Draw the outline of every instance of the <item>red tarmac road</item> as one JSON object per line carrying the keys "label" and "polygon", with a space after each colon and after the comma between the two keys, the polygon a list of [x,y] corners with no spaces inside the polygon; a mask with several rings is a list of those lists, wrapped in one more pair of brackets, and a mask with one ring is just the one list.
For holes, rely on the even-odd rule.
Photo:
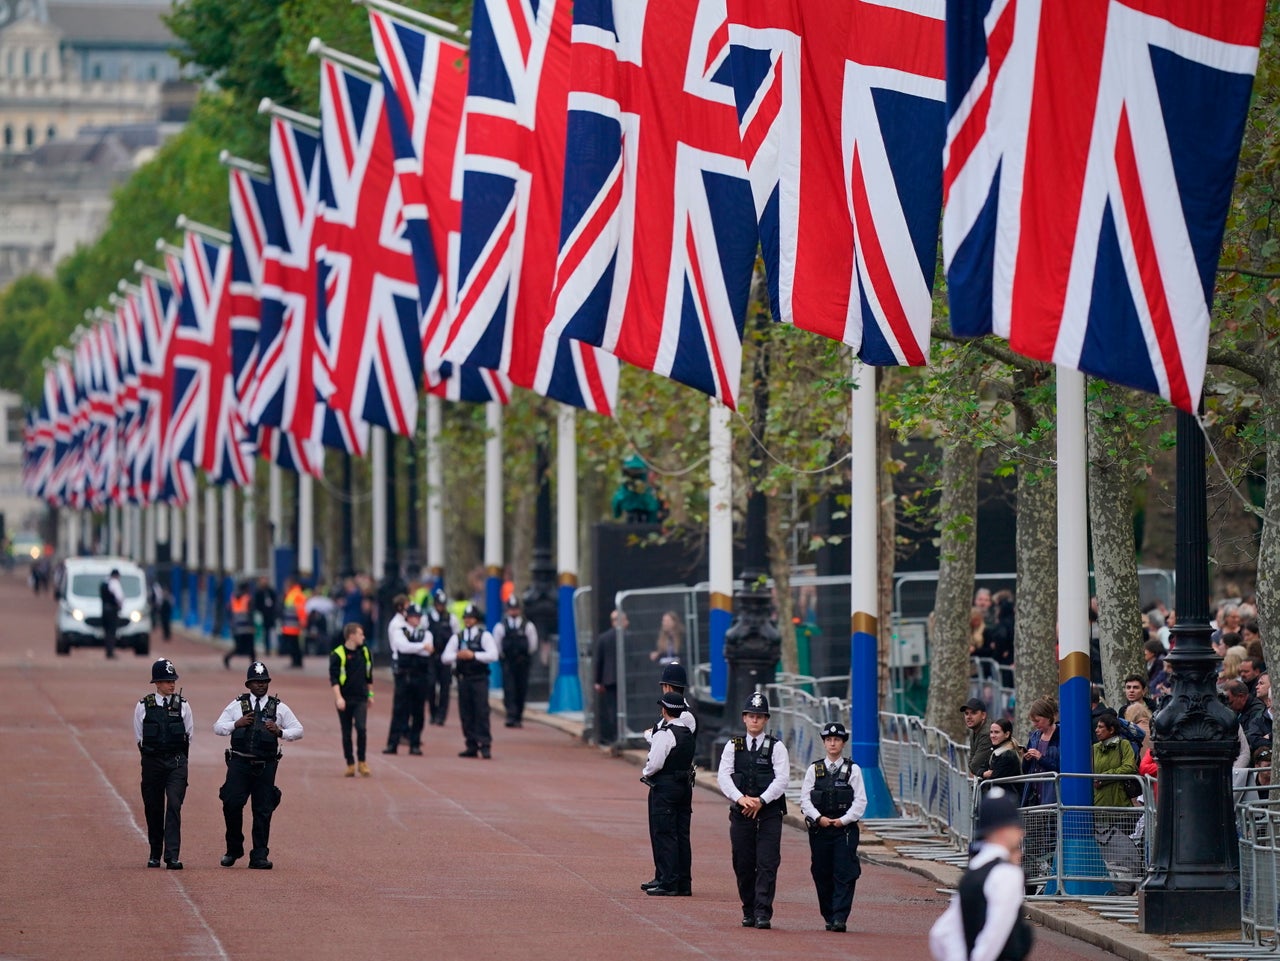
{"label": "red tarmac road", "polygon": [[[847,935],[825,933],[809,879],[807,842],[799,831],[785,830],[773,931],[742,930],[729,856],[726,804],[709,790],[694,792],[692,899],[648,898],[637,886],[652,875],[644,789],[635,768],[539,724],[510,732],[497,723],[493,761],[462,759],[455,710],[446,728],[428,728],[424,757],[382,757],[391,700],[389,677],[381,671],[370,721],[370,779],[346,779],[325,665],[315,658],[299,673],[270,658],[275,692],[295,711],[305,729],[305,739],[286,747],[277,782],[284,796],[273,823],[270,873],[218,866],[224,843],[219,800],[225,740],[212,734],[213,720],[243,688],[244,658],[224,671],[218,649],[188,640],[154,641],[152,655],[172,658],[196,719],[181,850],[185,871],[148,870],[137,753],[131,731],[132,706],[149,691],[150,661],[125,651],[108,662],[100,649],[78,649],[65,659],[54,656],[52,599],[32,597],[19,573],[0,577],[0,729],[5,773],[0,788],[4,812],[0,881],[0,959],[128,959],[443,959],[545,961],[711,959],[853,958],[916,961],[927,957],[927,930],[946,903],[930,882],[903,870],[865,865]],[[1064,961],[1099,961],[1113,955],[1040,929],[1036,957]]]}

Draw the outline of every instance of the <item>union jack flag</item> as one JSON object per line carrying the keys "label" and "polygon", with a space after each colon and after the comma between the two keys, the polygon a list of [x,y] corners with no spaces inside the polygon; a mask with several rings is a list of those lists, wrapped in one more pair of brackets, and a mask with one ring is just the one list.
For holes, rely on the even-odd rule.
{"label": "union jack flag", "polygon": [[[249,394],[250,423],[284,428],[309,455],[302,459],[310,471],[318,475],[323,463],[319,451],[324,424],[323,386],[328,382],[317,347],[319,294],[312,242],[318,206],[320,143],[316,136],[279,118],[272,118],[270,152],[274,203],[260,207],[266,239],[260,295],[261,308],[257,358]],[[354,453],[361,452],[358,435],[345,438]]]}
{"label": "union jack flag", "polygon": [[402,199],[406,233],[412,249],[421,311],[420,329],[426,387],[431,393],[450,399],[483,402],[493,400],[505,403],[511,391],[506,376],[481,368],[442,362],[448,303],[441,264],[448,249],[448,236],[459,229],[460,206],[450,193],[467,84],[466,48],[371,9],[370,24],[385,94],[384,107],[389,126]]}
{"label": "union jack flag", "polygon": [[611,413],[617,393],[617,359],[580,341],[564,338],[549,325],[564,177],[564,146],[572,17],[570,0],[481,0],[475,4],[460,158],[452,181],[452,196],[461,200],[460,232],[451,238],[448,258],[451,312],[443,359],[503,371],[517,384],[571,405]]}
{"label": "union jack flag", "polygon": [[1070,3],[1021,0],[949,0],[947,13],[948,123],[944,173],[943,243],[954,332],[968,337],[994,331],[1020,353],[1163,396],[1185,411],[1197,408],[1203,382],[1214,278],[1265,15],[1265,0],[1237,0],[1231,3],[1181,3],[1176,0],[1074,0]]}
{"label": "union jack flag", "polygon": [[57,403],[57,380],[52,366],[46,366],[39,403],[34,411],[29,411],[28,429],[24,437],[24,488],[29,495],[54,503],[52,483],[56,461],[54,415]]}
{"label": "union jack flag", "polygon": [[728,58],[728,34],[723,0],[655,3],[628,0],[579,0],[575,5],[564,197],[552,327],[557,333],[595,343],[629,363],[690,385],[735,407],[741,368],[741,336],[758,239],[749,183],[738,136]]}
{"label": "union jack flag", "polygon": [[851,0],[836,4],[819,0],[729,0],[731,56],[742,140],[750,170],[772,303],[777,319],[850,345],[864,362],[875,365],[923,365],[927,359],[941,199],[941,154],[944,137],[944,0]]}
{"label": "union jack flag", "polygon": [[[76,407],[74,377],[69,354],[62,352],[53,364],[52,405],[51,409],[54,433],[54,458],[49,485],[50,497],[60,504],[71,505],[75,502],[76,477],[80,468],[80,448],[75,433],[75,413]],[[50,387],[46,380],[46,398]]]}
{"label": "union jack flag", "polygon": [[117,307],[111,321],[117,348],[117,392],[115,405],[117,420],[117,470],[120,503],[137,503],[137,493],[133,481],[133,456],[136,451],[136,435],[139,413],[138,381],[135,360],[138,338],[136,303],[130,293],[117,302]]}
{"label": "union jack flag", "polygon": [[389,127],[383,104],[383,87],[327,60],[322,61],[320,101],[322,152],[320,217],[316,226],[317,265],[324,294],[321,346],[332,374],[332,390],[327,399],[328,408],[410,437],[416,430],[423,361],[417,279]]}
{"label": "union jack flag", "polygon": [[261,305],[260,293],[264,272],[268,220],[277,221],[276,198],[272,183],[234,167],[230,172],[231,244],[231,277],[229,285],[232,334],[232,370],[241,421],[245,424],[246,435],[269,461],[294,472],[320,473],[314,462],[320,456],[316,445],[302,443],[268,426],[249,426],[252,387],[256,370],[259,344]]}
{"label": "union jack flag", "polygon": [[[173,460],[170,442],[170,432],[173,391],[172,344],[178,306],[173,287],[149,273],[144,273],[141,279],[142,295],[139,300],[141,324],[141,352],[138,365],[140,403],[144,403],[147,412],[139,441],[138,480],[145,489],[145,503],[172,503],[180,506],[186,503],[194,489],[194,476],[190,465]],[[175,257],[166,257],[169,278],[181,272]]]}
{"label": "union jack flag", "polygon": [[229,247],[188,231],[184,240],[182,264],[185,295],[180,303],[173,347],[174,379],[172,418],[173,457],[199,466],[215,484],[230,482],[243,487],[253,480],[253,459],[236,401],[232,376],[232,346],[231,307],[229,289],[232,255]]}

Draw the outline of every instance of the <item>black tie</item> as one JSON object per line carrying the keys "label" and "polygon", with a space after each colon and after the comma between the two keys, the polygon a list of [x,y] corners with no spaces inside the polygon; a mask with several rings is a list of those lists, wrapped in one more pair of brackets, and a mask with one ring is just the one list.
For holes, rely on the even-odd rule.
{"label": "black tie", "polygon": [[757,745],[756,738],[752,737],[749,743],[749,750],[751,753],[755,753],[757,749]]}

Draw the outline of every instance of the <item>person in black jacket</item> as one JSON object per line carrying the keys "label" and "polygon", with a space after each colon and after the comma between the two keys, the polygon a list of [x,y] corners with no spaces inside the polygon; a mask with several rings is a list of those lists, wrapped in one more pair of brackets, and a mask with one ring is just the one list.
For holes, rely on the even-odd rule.
{"label": "person in black jacket", "polygon": [[[329,666],[329,677],[339,718],[343,750],[346,763],[345,777],[355,777],[357,761],[360,775],[367,778],[371,773],[367,763],[367,716],[368,706],[373,697],[373,680],[372,659],[365,642],[363,627],[357,623],[348,623],[343,630],[343,643],[334,648],[330,655]],[[356,733],[356,745],[353,753],[352,732],[353,726]]]}
{"label": "person in black jacket", "polygon": [[592,656],[594,687],[596,698],[595,716],[597,731],[597,743],[603,747],[613,747],[617,739],[617,649],[619,633],[625,631],[628,625],[627,615],[618,609],[611,613],[611,628],[597,636],[594,643]]}
{"label": "person in black jacket", "polygon": [[988,768],[980,774],[983,779],[990,780],[1021,776],[1022,761],[1012,737],[1012,724],[1007,718],[998,718],[990,724],[990,736],[993,747]]}

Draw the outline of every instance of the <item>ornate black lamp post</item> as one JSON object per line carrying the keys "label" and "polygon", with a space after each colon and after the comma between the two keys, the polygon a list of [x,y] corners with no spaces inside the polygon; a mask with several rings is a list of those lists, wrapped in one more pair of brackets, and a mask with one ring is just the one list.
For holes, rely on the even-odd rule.
{"label": "ornate black lamp post", "polygon": [[[724,718],[726,728],[731,726],[755,686],[773,683],[781,650],[781,636],[773,620],[767,549],[767,503],[761,488],[765,473],[766,454],[759,440],[765,433],[769,401],[769,358],[763,343],[758,342],[752,370],[753,399],[751,457],[751,489],[747,501],[744,562],[741,578],[743,586],[734,597],[734,620],[724,636],[724,651],[728,672]],[[768,316],[762,310],[755,322],[761,340],[767,336]]]}
{"label": "ornate black lamp post", "polygon": [[1238,750],[1236,715],[1216,697],[1216,669],[1220,660],[1210,645],[1207,562],[1205,442],[1195,416],[1177,412],[1176,599],[1177,619],[1166,664],[1173,671],[1171,695],[1153,719],[1153,740],[1159,768],[1159,784],[1155,847],[1147,879],[1139,891],[1139,927],[1143,932],[1163,934],[1227,929],[1239,926],[1239,861],[1231,787],[1231,767]]}

